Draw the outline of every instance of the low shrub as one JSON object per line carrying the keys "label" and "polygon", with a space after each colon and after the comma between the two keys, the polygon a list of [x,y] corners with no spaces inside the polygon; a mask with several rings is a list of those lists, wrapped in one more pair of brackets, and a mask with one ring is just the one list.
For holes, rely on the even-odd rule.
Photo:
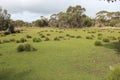
{"label": "low shrub", "polygon": [[39,38],[33,38],[33,42],[40,42],[43,41]]}
{"label": "low shrub", "polygon": [[54,39],[55,41],[59,41],[61,40],[57,37],[55,37]]}
{"label": "low shrub", "polygon": [[22,43],[27,42],[27,39],[23,38],[20,38],[20,42]]}
{"label": "low shrub", "polygon": [[9,43],[10,41],[6,39],[5,40],[4,38],[3,43]]}
{"label": "low shrub", "polygon": [[80,36],[76,36],[76,38],[83,38]]}
{"label": "low shrub", "polygon": [[86,36],[86,39],[93,39],[93,37],[91,36]]}
{"label": "low shrub", "polygon": [[45,35],[41,35],[41,38],[45,38]]}
{"label": "low shrub", "polygon": [[4,31],[3,34],[5,35],[9,35],[11,33],[8,31]]}
{"label": "low shrub", "polygon": [[16,43],[20,43],[20,40],[16,40]]}
{"label": "low shrub", "polygon": [[2,44],[2,41],[0,39],[0,44]]}
{"label": "low shrub", "polygon": [[32,38],[32,36],[28,35],[25,36],[28,38]]}
{"label": "low shrub", "polygon": [[47,34],[45,35],[50,36],[52,34]]}
{"label": "low shrub", "polygon": [[98,36],[98,39],[101,40],[102,40],[102,36]]}
{"label": "low shrub", "polygon": [[120,80],[120,67],[115,67],[115,69],[114,67],[112,71],[111,69],[111,72],[108,78],[108,80]]}
{"label": "low shrub", "polygon": [[108,36],[109,39],[113,40],[117,40],[117,38],[113,36]]}
{"label": "low shrub", "polygon": [[72,35],[68,36],[71,38],[75,38],[76,37]]}
{"label": "low shrub", "polygon": [[59,33],[63,33],[63,31],[59,31]]}
{"label": "low shrub", "polygon": [[8,41],[14,42],[17,41],[13,38]]}
{"label": "low shrub", "polygon": [[95,41],[94,45],[95,43],[95,46],[101,46],[102,44],[102,42],[100,41]]}
{"label": "low shrub", "polygon": [[2,56],[1,52],[0,55],[1,56]]}
{"label": "low shrub", "polygon": [[104,37],[103,42],[109,42],[111,41],[107,38],[105,38]]}
{"label": "low shrub", "polygon": [[51,40],[47,37],[46,36],[45,41],[48,41]]}
{"label": "low shrub", "polygon": [[65,38],[63,36],[59,36],[58,38]]}
{"label": "low shrub", "polygon": [[71,34],[66,34],[67,37],[71,36],[69,35]]}
{"label": "low shrub", "polygon": [[25,48],[26,47],[22,44],[20,44],[17,48],[18,53],[19,52],[23,52]]}
{"label": "low shrub", "polygon": [[35,51],[36,49],[32,46],[30,45],[32,44],[27,43],[25,44],[21,44],[17,47],[17,51],[19,52],[28,51],[26,52],[31,51]]}
{"label": "low shrub", "polygon": [[98,36],[102,36],[103,34],[102,33],[98,33]]}

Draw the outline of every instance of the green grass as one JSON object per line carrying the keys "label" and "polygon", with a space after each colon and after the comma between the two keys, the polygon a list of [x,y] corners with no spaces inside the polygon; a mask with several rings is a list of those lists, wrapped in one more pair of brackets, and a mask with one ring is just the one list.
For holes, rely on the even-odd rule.
{"label": "green grass", "polygon": [[[118,40],[112,40],[108,43],[106,43],[102,42],[104,46],[95,46],[94,43],[98,38],[98,34],[102,32],[102,38],[108,38],[108,36],[110,36],[119,37],[120,33],[119,32],[118,34],[119,30],[116,30],[112,33],[110,32],[114,30],[106,30],[92,29],[92,28],[84,30],[85,29],[77,29],[79,30],[73,29],[67,29],[47,28],[29,28],[18,34],[12,34],[4,37],[0,37],[0,40],[7,40],[11,39],[20,40],[20,38],[25,38],[28,40],[24,43],[29,43],[37,49],[37,51],[27,52],[17,52],[17,48],[20,43],[12,42],[0,44],[0,80],[106,80],[107,77],[110,71],[109,70],[109,65],[113,66],[119,64],[120,60],[120,56],[117,53],[112,46],[112,42],[116,42]],[[44,35],[50,39],[49,41],[44,41],[45,38],[41,38],[40,34]],[[43,41],[40,42],[33,42],[33,38],[38,38],[39,38]],[[54,38],[59,36],[63,36],[63,38],[60,38],[60,41],[55,41]],[[94,35],[93,39],[86,39],[86,36],[92,36],[90,35]],[[66,34],[70,34],[71,35],[75,37],[73,38],[66,36]],[[32,38],[27,38],[26,37],[26,35],[30,35]],[[81,36],[81,38],[76,38],[77,36]],[[48,37],[47,34],[51,34]]]}

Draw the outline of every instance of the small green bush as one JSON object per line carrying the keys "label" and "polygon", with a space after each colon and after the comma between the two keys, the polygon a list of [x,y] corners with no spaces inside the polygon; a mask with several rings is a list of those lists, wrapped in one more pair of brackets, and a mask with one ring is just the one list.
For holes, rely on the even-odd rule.
{"label": "small green bush", "polygon": [[50,36],[52,34],[47,34],[45,35]]}
{"label": "small green bush", "polygon": [[57,37],[55,37],[54,39],[55,41],[59,41],[61,40]]}
{"label": "small green bush", "polygon": [[33,38],[33,42],[40,42],[43,41],[39,38]]}
{"label": "small green bush", "polygon": [[45,41],[48,41],[51,40],[47,37],[46,36]]}
{"label": "small green bush", "polygon": [[108,80],[120,80],[120,67],[115,67],[115,69],[114,67],[112,71],[111,69],[111,72],[109,76]]}
{"label": "small green bush", "polygon": [[63,36],[59,36],[58,38],[65,38]]}
{"label": "small green bush", "polygon": [[25,36],[28,38],[32,38],[32,36],[28,35]]}
{"label": "small green bush", "polygon": [[76,37],[72,35],[68,36],[71,38],[75,38]]}
{"label": "small green bush", "polygon": [[6,39],[5,40],[4,38],[3,43],[9,43],[10,41]]}
{"label": "small green bush", "polygon": [[102,40],[102,36],[98,36],[98,39],[101,40]]}
{"label": "small green bush", "polygon": [[17,51],[20,52],[27,51],[27,52],[31,51],[35,51],[36,49],[35,48],[30,45],[32,44],[27,43],[25,44],[21,44],[17,47]]}
{"label": "small green bush", "polygon": [[80,36],[76,36],[76,38],[83,38]]}
{"label": "small green bush", "polygon": [[104,37],[103,42],[109,42],[111,41],[107,38],[105,38]]}
{"label": "small green bush", "polygon": [[102,36],[103,34],[102,33],[98,33],[98,36]]}
{"label": "small green bush", "polygon": [[0,44],[2,44],[2,41],[0,39]]}
{"label": "small green bush", "polygon": [[86,36],[86,39],[93,39],[93,37],[91,36]]}
{"label": "small green bush", "polygon": [[8,41],[14,42],[17,41],[13,38]]}
{"label": "small green bush", "polygon": [[16,40],[16,43],[20,43],[20,40]]}
{"label": "small green bush", "polygon": [[25,51],[31,51],[32,49],[31,45],[27,43],[28,44],[23,45],[25,46],[24,49],[25,47]]}
{"label": "small green bush", "polygon": [[67,37],[71,36],[69,35],[71,34],[66,34]]}
{"label": "small green bush", "polygon": [[102,44],[102,42],[100,41],[95,41],[94,45],[95,43],[95,46],[101,46]]}
{"label": "small green bush", "polygon": [[17,48],[18,53],[19,52],[23,52],[25,48],[23,44],[20,44]]}
{"label": "small green bush", "polygon": [[45,35],[41,35],[41,38],[45,38]]}
{"label": "small green bush", "polygon": [[24,38],[20,38],[20,42],[23,43],[27,41],[28,40]]}

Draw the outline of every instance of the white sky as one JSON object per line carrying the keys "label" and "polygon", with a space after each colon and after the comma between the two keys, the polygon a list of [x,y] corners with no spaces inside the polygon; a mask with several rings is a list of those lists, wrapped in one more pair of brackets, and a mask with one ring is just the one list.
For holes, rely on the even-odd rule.
{"label": "white sky", "polygon": [[64,11],[70,6],[80,5],[85,8],[86,8],[86,12],[85,12],[88,16],[93,17],[95,17],[95,15],[98,11],[102,10],[113,11],[120,11],[120,1],[119,1],[112,3],[105,2],[104,0],[0,0],[0,6],[1,6],[6,9],[7,9],[10,14],[12,15],[11,18],[15,20],[17,19],[21,19],[22,20],[31,22],[32,21],[40,18],[40,16],[43,16],[48,17],[52,14],[57,13],[63,11]]}

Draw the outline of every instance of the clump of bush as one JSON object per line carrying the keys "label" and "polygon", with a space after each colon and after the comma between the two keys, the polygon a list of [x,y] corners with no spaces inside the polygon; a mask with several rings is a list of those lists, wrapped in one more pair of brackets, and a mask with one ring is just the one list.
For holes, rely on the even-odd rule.
{"label": "clump of bush", "polygon": [[36,49],[32,46],[30,45],[32,44],[27,43],[25,44],[20,44],[18,45],[17,50],[18,52],[29,51],[35,51]]}
{"label": "clump of bush", "polygon": [[93,37],[91,36],[86,36],[86,39],[93,39]]}
{"label": "clump of bush", "polygon": [[47,37],[46,36],[45,41],[48,41],[51,40]]}
{"label": "clump of bush", "polygon": [[43,41],[39,38],[33,38],[33,42],[40,42]]}
{"label": "clump of bush", "polygon": [[13,38],[8,41],[14,42],[17,41]]}
{"label": "clump of bush", "polygon": [[45,38],[45,35],[41,35],[41,38]]}
{"label": "clump of bush", "polygon": [[9,43],[10,41],[6,39],[5,40],[4,38],[3,43]]}
{"label": "clump of bush", "polygon": [[95,41],[94,45],[95,43],[95,46],[102,46],[102,42],[100,41]]}
{"label": "clump of bush", "polygon": [[23,38],[20,38],[20,42],[22,43],[27,42],[27,39]]}
{"label": "clump of bush", "polygon": [[109,42],[111,41],[107,38],[103,38],[103,42]]}
{"label": "clump of bush", "polygon": [[103,34],[102,33],[98,33],[98,36],[102,36]]}
{"label": "clump of bush", "polygon": [[20,40],[16,40],[16,43],[20,43]]}
{"label": "clump of bush", "polygon": [[117,38],[113,36],[109,36],[110,39],[113,40],[117,40]]}
{"label": "clump of bush", "polygon": [[63,33],[63,31],[59,31],[59,33]]}
{"label": "clump of bush", "polygon": [[101,40],[102,40],[102,36],[98,36],[98,39]]}
{"label": "clump of bush", "polygon": [[59,36],[58,38],[65,38],[63,36]]}
{"label": "clump of bush", "polygon": [[32,38],[32,36],[28,35],[25,36],[28,38]]}
{"label": "clump of bush", "polygon": [[52,34],[47,34],[45,35],[50,36]]}
{"label": "clump of bush", "polygon": [[68,36],[71,38],[75,38],[76,37],[72,35]]}
{"label": "clump of bush", "polygon": [[112,69],[110,74],[108,78],[108,80],[120,80],[120,67],[116,67]]}
{"label": "clump of bush", "polygon": [[59,41],[61,40],[57,37],[55,37],[54,39],[55,41]]}
{"label": "clump of bush", "polygon": [[80,36],[76,36],[76,38],[83,38]]}
{"label": "clump of bush", "polygon": [[71,36],[69,35],[71,34],[66,34],[67,37]]}
{"label": "clump of bush", "polygon": [[2,41],[0,39],[0,44],[2,44]]}

